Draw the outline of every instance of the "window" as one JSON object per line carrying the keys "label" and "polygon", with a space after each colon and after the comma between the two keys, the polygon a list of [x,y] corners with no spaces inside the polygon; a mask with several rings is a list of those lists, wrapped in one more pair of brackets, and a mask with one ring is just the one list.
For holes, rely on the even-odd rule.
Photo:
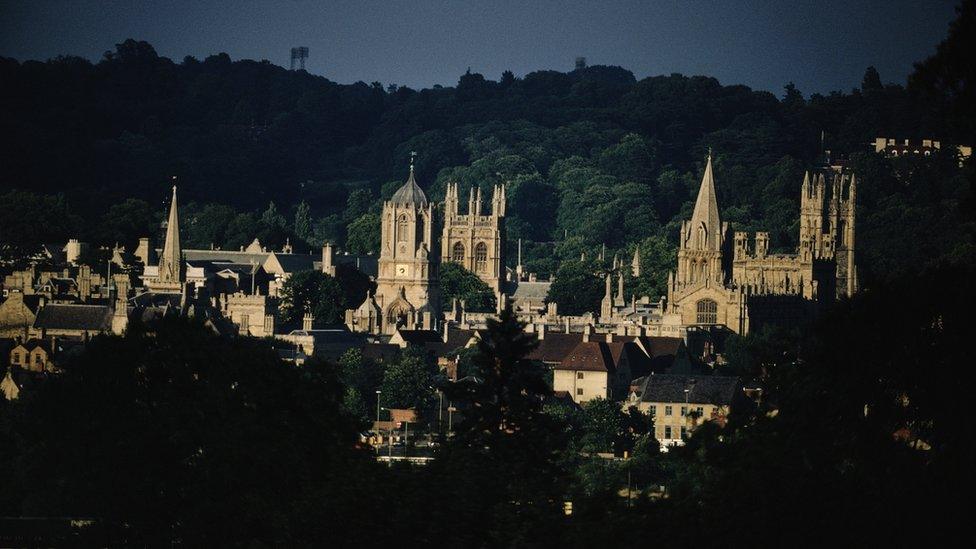
{"label": "window", "polygon": [[476,272],[485,272],[487,269],[487,257],[488,253],[486,244],[482,242],[476,245],[475,250],[475,268]]}
{"label": "window", "polygon": [[672,406],[668,405],[666,405],[665,408],[665,416],[672,416]]}
{"label": "window", "polygon": [[406,242],[407,240],[408,224],[406,215],[400,215],[397,221],[396,234],[397,232],[396,238],[397,242]]}
{"label": "window", "polygon": [[648,412],[649,414],[652,418],[656,416],[656,406],[653,405],[649,407]]}
{"label": "window", "polygon": [[580,371],[581,372],[577,372],[577,379],[584,379],[584,372]]}
{"label": "window", "polygon": [[465,249],[463,243],[458,242],[453,245],[452,252],[452,261],[459,263],[461,263],[464,261]]}
{"label": "window", "polygon": [[671,439],[672,437],[672,430],[671,426],[665,426],[664,429],[664,438],[667,439]]}
{"label": "window", "polygon": [[680,435],[682,439],[686,438],[687,434],[687,430],[685,426],[682,426],[680,429]]}
{"label": "window", "polygon": [[700,418],[704,417],[704,408],[700,406],[696,408],[696,409],[697,416]]}
{"label": "window", "polygon": [[702,250],[706,249],[707,235],[707,230],[704,224],[705,223],[701,223],[697,230],[697,249]]}
{"label": "window", "polygon": [[20,364],[20,353],[14,352],[11,356],[13,365],[14,364]]}
{"label": "window", "polygon": [[684,406],[680,407],[680,416],[683,417],[687,416],[687,412],[688,410],[687,406]]}
{"label": "window", "polygon": [[584,395],[583,394],[583,389],[581,388],[577,388],[577,390],[576,394],[580,396]]}
{"label": "window", "polygon": [[697,302],[696,306],[697,312],[697,324],[716,324],[718,319],[717,316],[717,304],[714,300],[708,299],[704,299]]}

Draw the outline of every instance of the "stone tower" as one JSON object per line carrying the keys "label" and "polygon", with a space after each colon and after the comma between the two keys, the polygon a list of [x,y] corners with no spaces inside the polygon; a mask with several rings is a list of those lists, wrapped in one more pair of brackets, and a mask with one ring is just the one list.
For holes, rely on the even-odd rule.
{"label": "stone tower", "polygon": [[414,169],[411,162],[409,177],[405,184],[384,204],[381,222],[381,242],[375,303],[383,313],[378,328],[384,333],[393,333],[397,327],[416,328],[432,328],[433,320],[439,316],[440,308],[437,256],[432,251],[433,206],[415,180]]}
{"label": "stone tower", "polygon": [[504,253],[506,247],[505,234],[505,221],[506,195],[504,185],[495,185],[493,192],[491,212],[487,215],[482,215],[482,201],[480,188],[471,188],[469,196],[467,214],[460,214],[458,188],[456,183],[449,183],[445,199],[445,217],[441,243],[441,261],[458,263],[474,273],[490,287],[495,294],[501,291],[505,276],[505,266]]}
{"label": "stone tower", "polygon": [[709,154],[700,188],[691,220],[682,222],[679,245],[677,271],[674,283],[680,286],[686,286],[702,284],[720,284],[724,282],[726,275],[723,259],[723,252],[726,246],[728,224],[720,221],[711,158]]}
{"label": "stone tower", "polygon": [[146,284],[149,289],[155,292],[166,293],[181,293],[185,278],[185,270],[179,232],[179,222],[177,200],[177,189],[175,184],[172,189],[172,197],[167,224],[164,247],[154,274],[150,268],[146,269],[147,279]]}
{"label": "stone tower", "polygon": [[[832,173],[829,188],[824,173],[817,173],[812,177],[806,172],[801,188],[799,252],[801,261],[816,264],[819,269],[832,267],[833,280],[829,281],[835,288],[823,288],[835,297],[852,296],[857,290],[856,266],[854,261],[856,180],[853,174]],[[820,276],[821,282],[825,284],[827,276]]]}

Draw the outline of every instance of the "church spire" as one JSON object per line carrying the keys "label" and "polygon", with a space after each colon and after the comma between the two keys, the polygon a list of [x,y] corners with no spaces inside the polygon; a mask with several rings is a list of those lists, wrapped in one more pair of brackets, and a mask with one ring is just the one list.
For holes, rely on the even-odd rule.
{"label": "church spire", "polygon": [[179,232],[179,224],[177,200],[177,188],[175,184],[172,188],[172,196],[163,251],[159,261],[159,278],[161,282],[182,282],[182,253]]}
{"label": "church spire", "polygon": [[719,216],[713,173],[711,152],[709,152],[705,169],[690,224],[690,240],[694,249],[707,249],[716,250],[720,249],[721,229],[721,224]]}

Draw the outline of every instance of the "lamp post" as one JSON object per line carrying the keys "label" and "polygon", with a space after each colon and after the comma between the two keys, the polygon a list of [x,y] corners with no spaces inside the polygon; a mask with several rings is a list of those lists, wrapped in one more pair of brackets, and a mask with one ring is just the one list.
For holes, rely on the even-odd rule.
{"label": "lamp post", "polygon": [[[380,434],[380,409],[381,411],[380,404],[380,399],[381,391],[377,389],[375,392],[377,396],[377,404],[376,421],[376,425],[375,427],[377,434]],[[377,449],[377,453],[379,453],[380,449],[378,445]],[[381,445],[381,440],[380,443]]]}
{"label": "lamp post", "polygon": [[[389,453],[389,458],[388,465],[392,467],[392,459],[393,451],[392,453],[393,437],[393,430],[392,419],[391,422],[390,428],[388,431],[389,439],[388,443]],[[387,408],[381,408],[385,410]]]}
{"label": "lamp post", "polygon": [[689,413],[688,407],[690,388],[685,388],[684,391],[685,398],[684,417],[684,421],[686,427],[688,423]]}
{"label": "lamp post", "polygon": [[448,432],[449,436],[453,431],[452,422],[453,417],[453,413],[455,409],[451,403],[449,401],[448,410]]}

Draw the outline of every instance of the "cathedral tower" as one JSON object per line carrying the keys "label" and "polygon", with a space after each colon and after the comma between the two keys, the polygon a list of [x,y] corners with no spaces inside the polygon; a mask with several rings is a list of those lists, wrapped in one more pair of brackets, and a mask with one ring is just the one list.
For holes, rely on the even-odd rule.
{"label": "cathedral tower", "polygon": [[383,333],[392,334],[397,327],[416,328],[432,328],[433,320],[440,315],[440,306],[436,255],[432,253],[433,206],[415,180],[412,161],[408,180],[383,206],[381,234],[381,245],[375,301],[382,313],[380,328]]}
{"label": "cathedral tower", "polygon": [[185,278],[185,268],[180,240],[178,208],[177,203],[177,188],[174,184],[172,191],[172,198],[166,228],[164,247],[155,270],[151,267],[147,267],[145,271],[146,286],[152,291],[162,293],[181,293]]}
{"label": "cathedral tower", "polygon": [[723,263],[723,252],[725,247],[728,225],[720,221],[713,173],[711,155],[709,154],[700,188],[691,220],[682,222],[678,255],[677,275],[675,281],[680,286],[686,286],[704,284],[720,284],[724,282],[726,275]]}
{"label": "cathedral tower", "polygon": [[488,215],[482,215],[482,201],[480,188],[472,188],[469,194],[467,214],[459,214],[459,198],[457,183],[448,183],[445,199],[445,217],[441,243],[441,261],[458,263],[474,273],[490,287],[495,294],[501,291],[505,276],[505,266],[504,253],[506,245],[505,234],[505,222],[506,194],[504,185],[495,185],[493,191],[491,211]]}

